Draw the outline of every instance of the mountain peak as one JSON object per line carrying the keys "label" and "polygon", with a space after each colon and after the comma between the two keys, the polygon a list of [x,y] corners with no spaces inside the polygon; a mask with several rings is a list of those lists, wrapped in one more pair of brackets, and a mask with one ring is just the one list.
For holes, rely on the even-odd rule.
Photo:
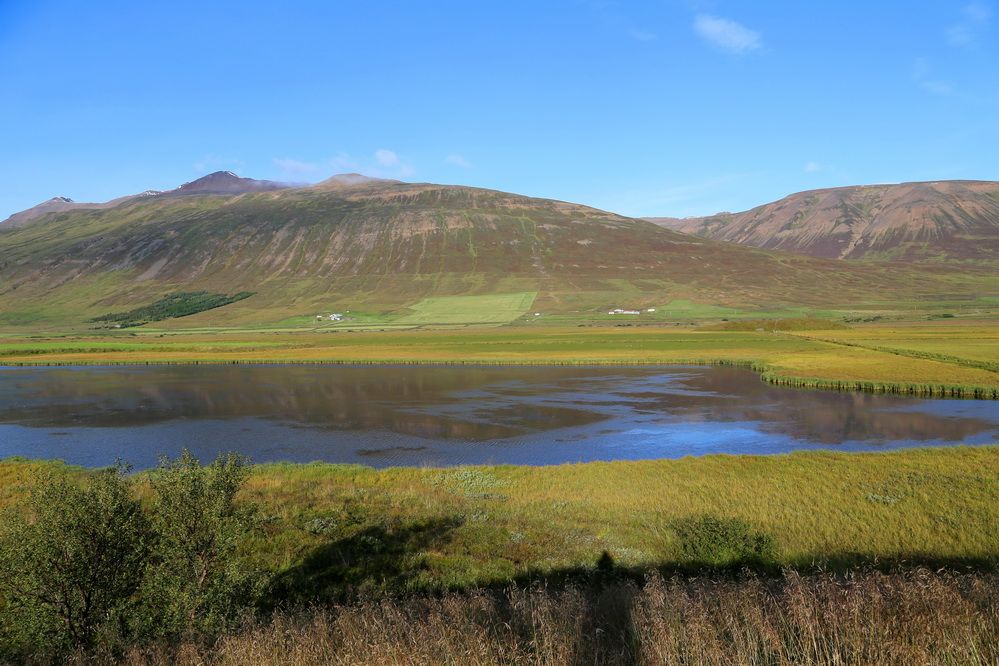
{"label": "mountain peak", "polygon": [[61,196],[56,196],[25,210],[13,214],[0,223],[6,229],[19,226],[49,213],[60,212],[88,206],[88,204],[80,204],[67,197]]}
{"label": "mountain peak", "polygon": [[190,182],[183,184],[172,192],[176,194],[237,194],[251,192],[272,191],[286,188],[290,186],[283,183],[241,177],[230,171],[216,171]]}

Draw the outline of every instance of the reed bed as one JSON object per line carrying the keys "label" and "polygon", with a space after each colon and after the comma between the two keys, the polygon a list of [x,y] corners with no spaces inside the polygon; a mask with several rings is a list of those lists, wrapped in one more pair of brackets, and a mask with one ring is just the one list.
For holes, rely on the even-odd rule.
{"label": "reed bed", "polygon": [[822,665],[999,664],[999,575],[992,573],[959,573],[914,569],[890,573],[867,571],[844,575],[787,573],[772,579],[747,574],[716,578],[648,577],[643,585],[619,581],[583,588],[553,589],[511,587],[496,593],[483,590],[434,598],[378,600],[295,613],[285,612],[209,644],[136,649],[123,659],[129,665],[330,664],[513,664],[687,664]]}

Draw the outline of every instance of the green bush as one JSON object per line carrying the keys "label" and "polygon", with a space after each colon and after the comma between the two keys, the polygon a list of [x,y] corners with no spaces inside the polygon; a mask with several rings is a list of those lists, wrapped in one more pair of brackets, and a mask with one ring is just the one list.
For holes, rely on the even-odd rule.
{"label": "green bush", "polygon": [[710,567],[728,567],[744,565],[767,565],[776,559],[776,544],[772,536],[755,530],[744,520],[706,515],[680,519],[672,522],[670,527],[676,539],[679,556],[683,564]]}
{"label": "green bush", "polygon": [[127,646],[154,641],[209,638],[226,629],[255,601],[256,578],[239,567],[237,547],[251,529],[252,510],[234,500],[248,473],[245,460],[235,455],[222,456],[206,467],[185,450],[178,460],[163,459],[151,480],[153,496],[149,511],[144,511],[122,466],[97,472],[83,485],[64,475],[50,474],[39,479],[25,504],[10,510],[0,532],[0,661],[58,662],[69,653],[115,655]]}
{"label": "green bush", "polygon": [[152,539],[149,521],[130,492],[130,485],[121,466],[99,472],[85,488],[62,476],[48,475],[35,487],[26,505],[6,519],[0,542],[0,599],[0,630],[7,655],[54,659],[72,648],[91,649],[97,644],[114,645],[128,633],[128,621],[136,606],[136,593],[143,581]]}
{"label": "green bush", "polygon": [[245,459],[234,454],[219,457],[210,465],[204,466],[186,449],[177,460],[163,459],[152,478],[154,494],[153,527],[157,537],[156,549],[142,592],[146,608],[144,634],[165,638],[179,639],[216,634],[229,626],[249,603],[255,588],[253,576],[240,567],[237,556],[237,546],[251,528],[252,511],[235,503],[235,496],[247,477],[248,469]]}

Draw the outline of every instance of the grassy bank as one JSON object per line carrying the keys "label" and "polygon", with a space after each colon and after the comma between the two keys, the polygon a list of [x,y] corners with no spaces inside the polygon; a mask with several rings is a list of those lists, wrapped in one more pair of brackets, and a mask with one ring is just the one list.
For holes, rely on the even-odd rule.
{"label": "grassy bank", "polygon": [[[824,664],[995,663],[999,634],[999,535],[999,447],[956,447],[863,454],[812,452],[775,456],[714,456],[668,461],[594,463],[548,467],[401,468],[380,470],[356,466],[271,464],[253,467],[236,499],[235,516],[253,507],[255,529],[241,535],[230,565],[257,589],[230,623],[154,641],[136,629],[79,652],[79,663],[281,664],[541,664],[782,663]],[[0,461],[0,508],[21,500],[41,474],[69,475],[72,487],[95,472],[44,461]],[[126,485],[155,516],[163,511],[164,469],[137,475]],[[31,649],[10,632],[12,655]],[[18,614],[5,616],[16,629]]]}
{"label": "grassy bank", "polygon": [[999,398],[999,372],[993,367],[999,358],[999,333],[982,322],[943,325],[915,324],[892,328],[872,326],[845,330],[776,332],[699,330],[675,327],[509,328],[442,330],[279,333],[155,333],[57,337],[0,336],[0,363],[7,365],[58,365],[190,363],[388,363],[609,364],[729,363],[755,368],[767,381],[794,386],[958,397]]}
{"label": "grassy bank", "polygon": [[[592,570],[605,551],[617,566],[638,570],[650,567],[682,568],[703,564],[696,544],[703,534],[683,527],[683,521],[708,516],[722,527],[700,529],[737,544],[747,535],[764,536],[773,547],[765,555],[770,565],[808,570],[821,566],[839,568],[877,562],[995,566],[999,551],[999,447],[953,447],[857,455],[820,451],[771,456],[721,456],[634,462],[592,463],[546,467],[397,468],[377,470],[368,467],[321,464],[271,464],[255,466],[241,497],[258,505],[262,526],[242,550],[248,564],[276,573],[275,602],[339,598],[347,590],[395,592],[439,591],[543,577],[565,577]],[[58,464],[12,460],[0,463],[0,504],[9,504],[22,494],[33,473]],[[734,553],[732,563],[753,558],[753,553]]]}

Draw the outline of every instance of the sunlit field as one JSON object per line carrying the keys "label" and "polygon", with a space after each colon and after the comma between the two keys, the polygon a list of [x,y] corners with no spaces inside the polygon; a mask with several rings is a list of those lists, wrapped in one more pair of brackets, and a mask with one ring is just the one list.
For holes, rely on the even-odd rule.
{"label": "sunlit field", "polygon": [[[999,551],[999,447],[955,447],[870,454],[809,452],[770,456],[711,456],[670,460],[576,464],[545,467],[526,466],[383,469],[331,464],[270,464],[255,466],[240,498],[259,506],[263,526],[243,547],[247,562],[283,574],[282,596],[296,600],[336,597],[355,587],[413,591],[444,590],[593,568],[605,550],[620,567],[690,567],[747,563],[804,569],[872,564],[917,563],[992,566]],[[718,556],[696,550],[697,531],[677,532],[678,521],[707,516],[733,528],[734,539],[744,532],[767,537],[768,551],[759,553],[735,551]],[[0,503],[8,505],[23,495],[30,480],[41,470],[58,469],[58,463],[13,460],[0,464]],[[70,474],[86,476],[84,469],[66,468]]]}
{"label": "sunlit field", "polygon": [[393,363],[604,364],[733,363],[755,368],[766,380],[795,386],[963,397],[995,398],[999,393],[999,338],[989,320],[945,320],[888,325],[868,324],[799,330],[767,330],[764,323],[752,330],[711,330],[717,326],[616,326],[461,328],[405,330],[344,330],[293,332],[159,332],[142,330],[94,335],[36,336],[14,335],[0,336],[0,360],[5,364],[249,363]]}

